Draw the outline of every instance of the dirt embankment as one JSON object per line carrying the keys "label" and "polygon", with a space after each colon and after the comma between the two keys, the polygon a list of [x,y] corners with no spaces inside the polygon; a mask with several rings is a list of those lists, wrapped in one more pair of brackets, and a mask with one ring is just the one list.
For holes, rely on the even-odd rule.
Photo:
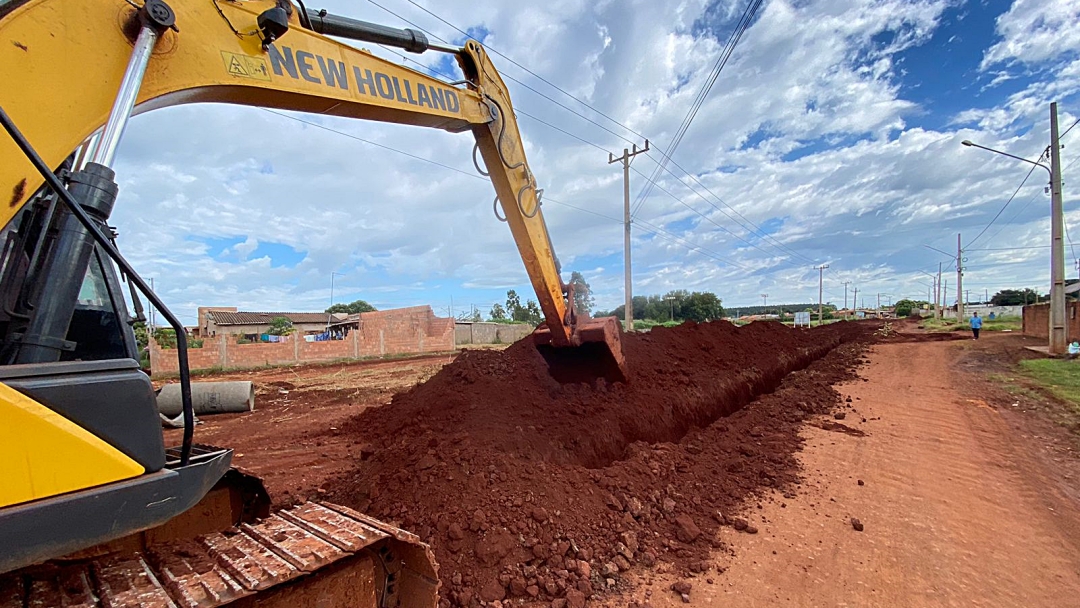
{"label": "dirt embankment", "polygon": [[341,433],[355,435],[361,457],[354,471],[325,486],[327,498],[399,524],[432,544],[439,562],[443,605],[469,606],[513,596],[553,600],[553,605],[581,606],[589,596],[620,584],[620,574],[635,565],[684,571],[705,569],[718,525],[732,525],[752,533],[755,525],[733,515],[761,487],[789,488],[798,480],[794,453],[799,446],[798,428],[804,419],[842,406],[831,384],[848,378],[876,324],[845,323],[798,331],[776,323],[755,323],[739,329],[725,322],[694,324],[624,336],[624,350],[630,371],[628,383],[561,384],[552,378],[542,357],[527,339],[502,352],[466,352],[427,382],[395,397],[390,405],[363,413],[342,425]]}

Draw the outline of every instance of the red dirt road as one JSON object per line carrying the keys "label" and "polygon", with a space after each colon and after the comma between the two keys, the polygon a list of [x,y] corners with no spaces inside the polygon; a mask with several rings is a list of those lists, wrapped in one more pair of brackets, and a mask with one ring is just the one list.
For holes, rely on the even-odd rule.
{"label": "red dirt road", "polygon": [[[806,447],[799,455],[806,480],[793,499],[774,494],[763,496],[759,510],[751,501],[748,519],[761,530],[754,536],[723,527],[718,532],[736,555],[716,555],[711,571],[692,579],[691,604],[722,606],[1080,606],[1080,509],[1061,487],[1062,469],[1050,470],[1038,455],[1038,443],[1014,429],[1007,419],[979,393],[966,392],[979,387],[956,372],[955,359],[966,343],[923,342],[876,345],[859,373],[865,380],[836,388],[851,399],[857,414],[848,413],[845,423],[866,432],[862,437],[805,426]],[[659,607],[684,605],[668,588],[675,578],[644,576],[645,584],[629,595],[604,604],[618,607],[635,600]],[[853,516],[866,526],[861,533],[852,528]]]}

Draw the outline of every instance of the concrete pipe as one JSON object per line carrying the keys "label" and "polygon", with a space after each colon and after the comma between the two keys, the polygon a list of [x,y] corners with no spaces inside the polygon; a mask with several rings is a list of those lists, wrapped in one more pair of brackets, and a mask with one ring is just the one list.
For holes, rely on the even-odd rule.
{"label": "concrete pipe", "polygon": [[[253,383],[249,381],[231,381],[229,382],[195,382],[191,383],[192,401],[195,414],[202,415],[221,413],[239,413],[254,410],[255,394]],[[162,387],[157,397],[159,413],[171,418],[179,415],[182,411],[180,383],[171,383]]]}

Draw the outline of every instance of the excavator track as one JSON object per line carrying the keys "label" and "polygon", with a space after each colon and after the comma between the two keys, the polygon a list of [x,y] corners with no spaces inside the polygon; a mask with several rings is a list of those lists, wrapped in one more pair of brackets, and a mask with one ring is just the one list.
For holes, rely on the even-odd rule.
{"label": "excavator track", "polygon": [[51,562],[0,576],[0,608],[17,608],[61,606],[76,608],[111,608],[133,606],[157,608],[269,607],[286,606],[353,607],[436,606],[438,582],[434,556],[417,536],[341,506],[318,502],[309,502],[275,513],[262,520],[191,538],[157,544],[143,550],[112,554],[84,560]]}

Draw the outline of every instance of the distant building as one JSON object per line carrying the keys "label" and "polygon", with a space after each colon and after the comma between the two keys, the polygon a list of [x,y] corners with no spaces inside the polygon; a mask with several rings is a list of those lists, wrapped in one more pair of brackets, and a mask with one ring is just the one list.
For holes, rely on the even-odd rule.
{"label": "distant building", "polygon": [[199,324],[198,331],[200,337],[213,337],[219,335],[232,335],[255,336],[270,332],[272,319],[279,317],[285,317],[291,321],[296,332],[301,335],[324,333],[329,323],[333,324],[344,320],[349,316],[345,313],[297,312],[252,312],[240,311],[235,307],[199,307]]}

